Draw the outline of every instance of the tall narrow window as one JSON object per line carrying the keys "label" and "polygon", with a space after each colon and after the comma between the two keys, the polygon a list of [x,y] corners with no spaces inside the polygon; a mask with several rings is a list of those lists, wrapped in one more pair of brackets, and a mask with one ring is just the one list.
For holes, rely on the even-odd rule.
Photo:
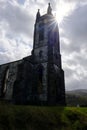
{"label": "tall narrow window", "polygon": [[9,74],[9,68],[7,67],[5,71],[4,77],[2,83],[1,93],[1,97],[4,97],[6,93],[7,89],[7,82]]}
{"label": "tall narrow window", "polygon": [[40,59],[43,58],[43,53],[42,49],[39,53],[39,57]]}
{"label": "tall narrow window", "polygon": [[42,23],[40,23],[39,28],[39,39],[40,41],[44,40],[44,24]]}
{"label": "tall narrow window", "polygon": [[38,80],[39,80],[38,84],[39,82],[38,87],[38,93],[41,94],[42,92],[42,88],[43,88],[42,84],[43,74],[43,69],[44,69],[42,65],[40,64],[38,67]]}

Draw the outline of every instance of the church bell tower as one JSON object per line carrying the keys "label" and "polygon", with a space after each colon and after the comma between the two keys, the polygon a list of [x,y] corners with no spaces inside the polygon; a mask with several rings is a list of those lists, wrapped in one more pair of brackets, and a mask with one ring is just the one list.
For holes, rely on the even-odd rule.
{"label": "church bell tower", "polygon": [[33,54],[35,61],[34,59],[35,65],[36,70],[37,68],[38,74],[38,84],[37,89],[38,93],[39,101],[45,104],[52,105],[65,105],[65,87],[64,76],[64,72],[62,69],[61,59],[60,48],[59,33],[57,21],[56,22],[55,18],[52,13],[52,9],[49,2],[47,12],[45,15],[41,16],[40,14],[40,10],[38,10],[36,17],[35,27],[34,28],[34,37],[33,50]]}

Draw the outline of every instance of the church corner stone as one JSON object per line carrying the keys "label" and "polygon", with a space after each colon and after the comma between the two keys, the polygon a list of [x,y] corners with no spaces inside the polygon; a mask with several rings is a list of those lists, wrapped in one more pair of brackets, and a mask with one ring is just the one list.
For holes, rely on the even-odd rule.
{"label": "church corner stone", "polygon": [[21,104],[40,105],[60,105],[64,106],[66,105],[65,98],[65,85],[64,72],[61,65],[60,43],[59,38],[59,32],[58,25],[52,13],[52,9],[50,5],[50,3],[47,10],[47,14],[46,14],[42,16],[40,15],[40,11],[38,10],[36,17],[36,19],[34,29],[34,37],[33,42],[34,40],[32,53],[30,56],[26,57],[21,60],[6,64],[2,65],[0,65],[0,99],[2,100],[6,100],[15,104]]}

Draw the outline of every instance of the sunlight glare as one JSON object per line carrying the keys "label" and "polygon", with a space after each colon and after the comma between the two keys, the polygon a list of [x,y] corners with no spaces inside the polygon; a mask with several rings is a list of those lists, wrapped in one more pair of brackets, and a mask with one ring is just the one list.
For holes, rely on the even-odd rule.
{"label": "sunlight glare", "polygon": [[60,3],[59,1],[56,7],[56,19],[58,23],[61,23],[62,19],[63,21],[64,16],[68,16],[74,8],[75,6],[75,4],[71,4],[67,2],[66,3],[62,1]]}

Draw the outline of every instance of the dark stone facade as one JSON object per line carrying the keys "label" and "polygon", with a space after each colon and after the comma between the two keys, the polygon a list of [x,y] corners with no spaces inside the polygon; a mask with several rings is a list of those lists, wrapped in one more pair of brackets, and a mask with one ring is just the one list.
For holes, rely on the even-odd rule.
{"label": "dark stone facade", "polygon": [[52,10],[49,3],[47,14],[40,16],[40,14],[39,9],[36,16],[36,19],[34,31],[34,39],[33,48],[31,56],[26,57],[19,61],[14,62],[3,65],[0,66],[0,98],[4,100],[8,100],[13,103],[16,104],[22,104],[41,105],[65,105],[65,88],[64,75],[64,71],[62,70],[61,61],[60,47],[59,36],[58,25],[56,21],[54,16],[52,14]]}

